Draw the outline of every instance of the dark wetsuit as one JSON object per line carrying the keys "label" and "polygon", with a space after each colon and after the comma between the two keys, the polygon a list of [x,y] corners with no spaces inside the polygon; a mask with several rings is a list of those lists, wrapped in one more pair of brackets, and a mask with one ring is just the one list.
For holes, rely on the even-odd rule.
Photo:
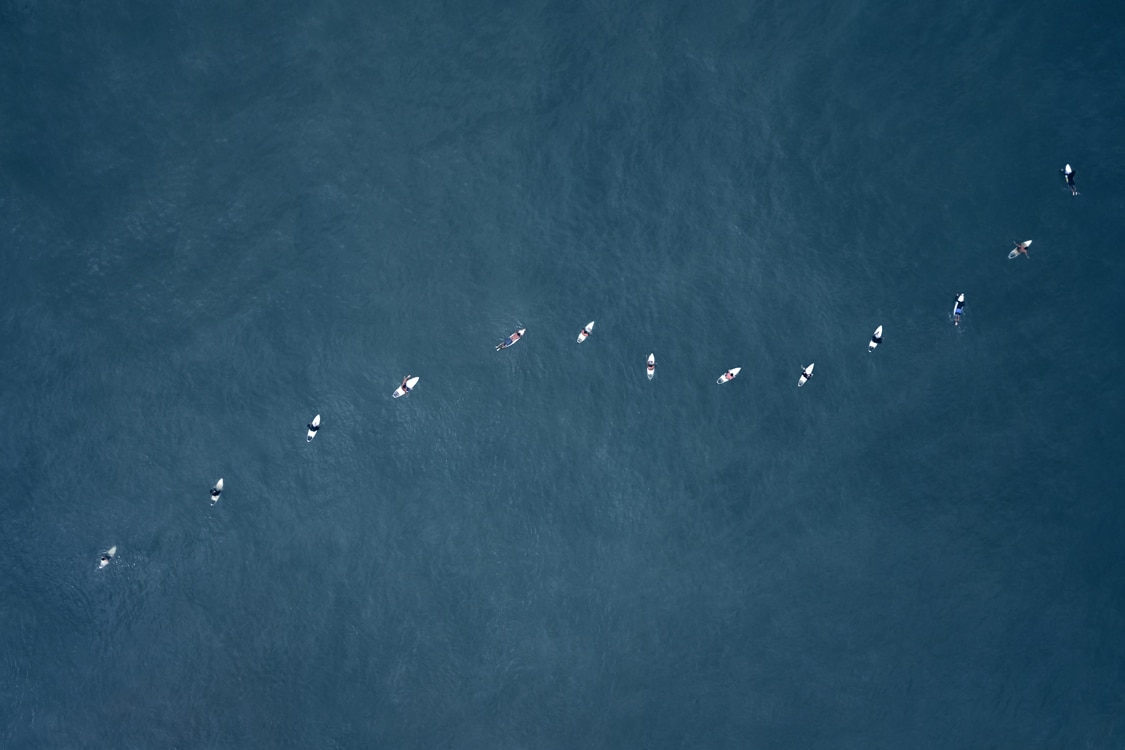
{"label": "dark wetsuit", "polygon": [[1072,169],[1068,172],[1065,168],[1059,171],[1063,173],[1066,184],[1070,189],[1073,196],[1078,194],[1074,179],[1075,171]]}

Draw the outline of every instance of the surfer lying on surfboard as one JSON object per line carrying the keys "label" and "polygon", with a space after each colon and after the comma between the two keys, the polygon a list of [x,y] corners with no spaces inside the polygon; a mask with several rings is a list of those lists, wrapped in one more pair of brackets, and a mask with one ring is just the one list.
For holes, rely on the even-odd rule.
{"label": "surfer lying on surfboard", "polygon": [[495,347],[496,351],[499,351],[507,348],[513,345],[520,340],[527,329],[521,328],[509,336],[502,342]]}
{"label": "surfer lying on surfboard", "polygon": [[1075,184],[1074,177],[1075,173],[1068,162],[1060,172],[1063,174],[1067,185],[1070,189],[1073,196],[1079,195]]}

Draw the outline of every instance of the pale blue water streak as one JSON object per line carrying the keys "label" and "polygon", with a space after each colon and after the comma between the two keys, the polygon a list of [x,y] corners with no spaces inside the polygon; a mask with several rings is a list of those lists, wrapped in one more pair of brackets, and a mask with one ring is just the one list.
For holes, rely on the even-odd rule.
{"label": "pale blue water streak", "polygon": [[[253,6],[8,4],[0,12],[4,248],[4,410],[3,465],[9,573],[3,580],[5,746],[748,747],[1117,747],[1125,731],[1120,491],[1120,335],[1121,113],[1118,7],[954,3],[939,9],[814,3],[698,5]],[[1072,199],[1055,170],[1073,162],[1083,195]],[[947,316],[957,291],[968,297],[966,322],[954,330]],[[1035,239],[1030,260],[1005,261],[1012,239]],[[423,378],[407,400],[389,396],[407,371]],[[501,354],[491,347],[521,324],[528,338]],[[319,411],[325,424],[313,444],[304,443],[304,423]],[[887,343],[869,356],[865,340],[882,322]],[[228,489],[212,509],[206,490],[221,475]],[[113,566],[95,571],[98,552],[119,545]],[[817,376],[798,392],[796,375],[815,359]],[[590,318],[599,326],[583,346],[573,339]],[[655,381],[643,377],[648,351],[659,360]],[[741,365],[738,380],[718,388],[715,377]]]}

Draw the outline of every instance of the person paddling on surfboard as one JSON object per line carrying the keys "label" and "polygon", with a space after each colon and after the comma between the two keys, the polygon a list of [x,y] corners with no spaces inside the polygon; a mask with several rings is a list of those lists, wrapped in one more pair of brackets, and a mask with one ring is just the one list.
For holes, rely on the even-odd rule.
{"label": "person paddling on surfboard", "polygon": [[1029,258],[1029,254],[1028,249],[1031,243],[1029,240],[1024,242],[1014,242],[1015,246],[1015,251],[1017,254],[1021,254],[1028,258]]}
{"label": "person paddling on surfboard", "polygon": [[496,351],[500,351],[509,347],[520,340],[526,331],[526,329],[522,328],[512,334],[495,347]]}
{"label": "person paddling on surfboard", "polygon": [[1074,180],[1074,175],[1075,173],[1068,162],[1060,172],[1063,174],[1067,185],[1070,188],[1072,195],[1079,195]]}

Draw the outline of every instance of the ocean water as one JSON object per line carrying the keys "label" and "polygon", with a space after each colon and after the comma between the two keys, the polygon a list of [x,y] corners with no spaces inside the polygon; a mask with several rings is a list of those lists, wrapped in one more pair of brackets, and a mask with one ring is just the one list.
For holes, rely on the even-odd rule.
{"label": "ocean water", "polygon": [[[1121,4],[972,1],[916,6],[875,2],[428,3],[75,3],[0,1],[0,303],[4,574],[0,579],[0,742],[4,747],[751,748],[1125,748],[1125,511],[1122,507],[1122,226],[1125,168]],[[422,377],[407,399],[389,397],[405,373]],[[1029,259],[1006,260],[1012,240],[1034,239]],[[1073,163],[1081,196],[1071,197],[1057,171]],[[523,325],[527,338],[500,354],[492,346]],[[962,325],[948,318],[957,292],[968,298]],[[882,323],[885,343],[868,355],[867,338]],[[305,443],[305,422],[323,417],[317,440]],[[227,489],[213,507],[207,491],[220,475]],[[114,544],[118,557],[99,572],[97,555]],[[798,391],[800,369],[815,360],[816,376]],[[714,378],[737,365],[740,378],[719,388]],[[576,334],[592,318],[598,327],[581,347]]]}

